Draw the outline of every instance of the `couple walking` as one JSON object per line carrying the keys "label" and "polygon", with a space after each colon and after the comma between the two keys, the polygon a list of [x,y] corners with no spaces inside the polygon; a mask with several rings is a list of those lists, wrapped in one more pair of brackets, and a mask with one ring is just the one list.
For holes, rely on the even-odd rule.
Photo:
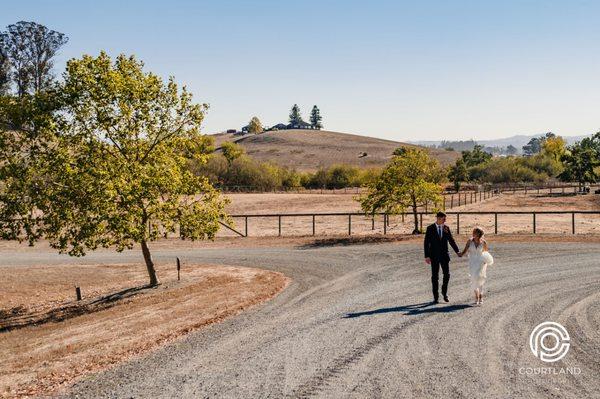
{"label": "couple walking", "polygon": [[449,303],[448,292],[448,285],[450,277],[449,266],[450,259],[448,245],[448,243],[460,258],[468,253],[469,261],[469,273],[471,277],[471,287],[474,293],[475,299],[475,304],[480,305],[483,301],[483,291],[486,278],[486,272],[487,266],[493,264],[493,257],[489,254],[487,243],[483,236],[485,235],[480,228],[474,228],[472,237],[468,239],[463,251],[460,251],[450,231],[449,227],[445,224],[447,215],[442,212],[438,212],[436,216],[436,222],[428,226],[426,231],[424,243],[424,251],[426,263],[431,265],[432,278],[431,276],[434,303],[438,303],[439,295],[438,291],[439,279],[439,270],[442,269],[443,277],[441,291],[444,301]]}

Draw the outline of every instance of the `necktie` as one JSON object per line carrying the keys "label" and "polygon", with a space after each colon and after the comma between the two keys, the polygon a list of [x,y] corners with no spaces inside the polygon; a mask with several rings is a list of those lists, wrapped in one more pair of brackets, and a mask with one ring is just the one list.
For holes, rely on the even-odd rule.
{"label": "necktie", "polygon": [[440,238],[442,238],[442,226],[440,225],[438,225],[438,233]]}

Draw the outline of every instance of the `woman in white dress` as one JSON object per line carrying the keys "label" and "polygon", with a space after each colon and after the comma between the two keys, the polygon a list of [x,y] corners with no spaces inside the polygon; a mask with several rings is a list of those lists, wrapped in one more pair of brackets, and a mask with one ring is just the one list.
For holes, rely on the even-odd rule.
{"label": "woman in white dress", "polygon": [[488,250],[488,246],[486,241],[484,238],[484,231],[480,228],[477,227],[473,229],[473,236],[468,240],[464,249],[459,256],[464,256],[465,253],[468,253],[469,263],[469,273],[471,277],[471,286],[474,292],[475,298],[475,303],[478,305],[482,304],[483,300],[483,291],[486,278],[486,272],[487,266],[493,264],[493,259]]}

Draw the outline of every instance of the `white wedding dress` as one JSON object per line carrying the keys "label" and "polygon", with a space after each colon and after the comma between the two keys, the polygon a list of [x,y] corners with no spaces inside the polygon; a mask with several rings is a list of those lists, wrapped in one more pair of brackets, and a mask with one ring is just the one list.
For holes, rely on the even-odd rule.
{"label": "white wedding dress", "polygon": [[483,243],[481,243],[477,246],[472,239],[469,244],[468,254],[469,262],[469,272],[471,279],[471,286],[472,290],[480,289],[478,290],[483,294],[483,289],[487,276],[486,272],[487,266],[493,264],[493,258],[489,252],[483,250]]}

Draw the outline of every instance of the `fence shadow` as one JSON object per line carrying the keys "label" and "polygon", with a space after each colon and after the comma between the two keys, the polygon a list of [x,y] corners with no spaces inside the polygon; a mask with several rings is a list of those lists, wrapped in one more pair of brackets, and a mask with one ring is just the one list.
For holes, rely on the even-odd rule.
{"label": "fence shadow", "polygon": [[421,303],[401,306],[393,307],[381,308],[367,311],[351,313],[347,313],[343,318],[354,318],[373,315],[391,313],[400,313],[403,315],[415,315],[427,313],[448,313],[457,311],[472,307],[472,305],[466,304],[442,305],[436,305],[432,302]]}
{"label": "fence shadow", "polygon": [[22,307],[0,312],[0,333],[36,325],[40,325],[51,322],[59,322],[73,318],[81,315],[93,313],[102,310],[107,309],[118,304],[118,302],[125,299],[136,295],[146,290],[156,288],[149,285],[144,285],[125,289],[96,298],[79,302],[72,302],[47,310],[36,312],[31,312]]}

